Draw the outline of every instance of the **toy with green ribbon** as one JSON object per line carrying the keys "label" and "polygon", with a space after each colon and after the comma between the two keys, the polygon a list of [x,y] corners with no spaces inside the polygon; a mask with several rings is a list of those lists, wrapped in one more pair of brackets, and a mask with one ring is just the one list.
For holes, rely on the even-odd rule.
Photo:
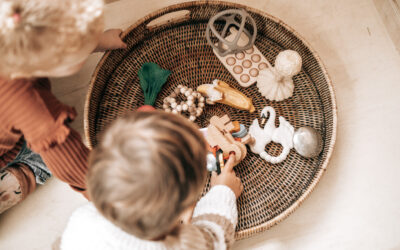
{"label": "toy with green ribbon", "polygon": [[154,110],[154,104],[158,94],[165,83],[168,77],[172,73],[168,70],[163,69],[158,65],[154,63],[150,62],[148,63],[144,63],[138,73],[140,84],[144,94],[144,105],[138,108],[138,110],[147,111]]}

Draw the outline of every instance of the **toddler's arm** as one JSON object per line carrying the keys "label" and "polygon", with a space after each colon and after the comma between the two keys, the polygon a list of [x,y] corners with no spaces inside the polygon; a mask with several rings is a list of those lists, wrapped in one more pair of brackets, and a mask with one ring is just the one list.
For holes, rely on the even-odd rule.
{"label": "toddler's arm", "polygon": [[60,103],[50,92],[50,82],[46,79],[39,79],[35,84],[40,87],[34,88],[31,80],[22,79],[3,83],[0,87],[0,94],[3,86],[6,92],[6,90],[12,94],[11,101],[0,108],[6,119],[2,121],[12,127],[17,131],[21,131],[30,148],[35,152],[40,154],[47,166],[56,177],[72,186],[76,190],[84,193],[86,187],[85,180],[89,150],[82,142],[79,134],[67,125],[66,121],[74,118],[76,114],[74,110]]}
{"label": "toddler's arm", "polygon": [[127,45],[123,42],[120,36],[123,30],[119,29],[110,29],[105,31],[104,31],[102,35],[100,37],[99,42],[94,52],[103,52],[107,50],[120,49],[126,49]]}
{"label": "toddler's arm", "polygon": [[225,249],[231,247],[234,241],[235,228],[238,220],[236,200],[240,195],[243,189],[240,179],[235,174],[233,167],[234,157],[231,156],[222,172],[218,176],[214,172],[211,181],[211,189],[196,205],[193,215],[192,224],[200,228],[203,233],[204,237],[208,238],[208,242],[212,242],[212,249]]}

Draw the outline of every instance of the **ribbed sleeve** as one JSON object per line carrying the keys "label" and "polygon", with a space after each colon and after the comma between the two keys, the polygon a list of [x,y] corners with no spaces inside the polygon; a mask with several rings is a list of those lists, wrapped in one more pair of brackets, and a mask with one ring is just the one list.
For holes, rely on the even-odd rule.
{"label": "ribbed sleeve", "polygon": [[72,109],[59,102],[51,93],[49,89],[46,90],[43,85],[38,82],[29,82],[20,80],[12,83],[13,86],[8,88],[5,94],[11,98],[4,101],[3,112],[8,116],[5,117],[6,123],[12,129],[20,131],[24,136],[30,148],[37,153],[48,148],[51,144],[58,143],[62,143],[68,135],[70,129],[65,124],[66,119],[73,120],[77,113]]}
{"label": "ribbed sleeve", "polygon": [[14,149],[23,135],[29,147],[35,152],[40,154],[50,170],[56,177],[69,184],[77,191],[85,191],[85,177],[87,169],[87,162],[89,151],[82,142],[79,134],[68,127],[67,122],[71,121],[76,117],[76,113],[74,109],[59,102],[50,91],[50,82],[46,79],[30,79],[10,80],[0,79],[0,152],[1,153],[0,163],[8,161],[15,156],[18,151]]}
{"label": "ribbed sleeve", "polygon": [[5,141],[0,142],[0,169],[4,168],[10,162],[15,159],[22,147],[23,143],[23,139],[20,134],[19,136],[19,140],[16,138],[12,140],[8,137],[8,139],[6,138],[4,139],[9,141],[8,142],[8,143],[3,142]]}
{"label": "ribbed sleeve", "polygon": [[232,190],[228,187],[224,185],[218,185],[211,188],[209,192],[203,197],[199,201],[196,205],[193,214],[193,218],[207,214],[213,214],[225,217],[227,219],[234,225],[236,226],[238,217],[236,203],[236,199],[235,195]]}
{"label": "ribbed sleeve", "polygon": [[86,185],[85,178],[87,171],[89,150],[82,142],[80,136],[77,132],[71,129],[68,136],[64,142],[55,144],[47,149],[39,152],[42,158],[54,176],[67,183],[73,188],[77,191],[86,191]]}

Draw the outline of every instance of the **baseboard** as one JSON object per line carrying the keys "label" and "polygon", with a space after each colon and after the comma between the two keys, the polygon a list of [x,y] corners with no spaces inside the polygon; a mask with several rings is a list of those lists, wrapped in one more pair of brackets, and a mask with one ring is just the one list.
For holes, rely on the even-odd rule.
{"label": "baseboard", "polygon": [[119,0],[105,0],[104,3],[106,4],[111,3]]}
{"label": "baseboard", "polygon": [[400,23],[400,0],[391,0],[389,1],[391,6],[394,11],[396,19],[397,22]]}
{"label": "baseboard", "polygon": [[400,0],[374,0],[375,5],[385,25],[387,30],[397,49],[400,54]]}

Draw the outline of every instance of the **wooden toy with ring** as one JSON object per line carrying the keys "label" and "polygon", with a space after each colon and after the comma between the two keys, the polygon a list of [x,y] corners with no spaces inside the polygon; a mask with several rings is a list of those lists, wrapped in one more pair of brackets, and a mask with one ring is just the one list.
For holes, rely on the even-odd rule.
{"label": "wooden toy with ring", "polygon": [[252,139],[250,135],[246,135],[241,138],[234,138],[232,134],[236,132],[240,132],[241,127],[238,122],[232,122],[227,114],[222,117],[214,116],[210,119],[210,124],[207,128],[207,132],[206,139],[210,147],[210,150],[217,159],[217,162],[219,162],[219,154],[217,154],[218,150],[222,150],[222,157],[224,161],[229,158],[230,153],[235,153],[235,161],[234,165],[236,165],[245,158],[247,154],[247,150],[245,144],[249,143]]}

